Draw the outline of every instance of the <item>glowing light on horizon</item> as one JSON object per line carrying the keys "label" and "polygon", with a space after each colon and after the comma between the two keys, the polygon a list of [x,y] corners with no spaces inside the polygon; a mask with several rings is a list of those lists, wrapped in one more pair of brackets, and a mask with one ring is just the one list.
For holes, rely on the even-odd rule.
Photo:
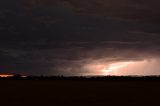
{"label": "glowing light on horizon", "polygon": [[126,67],[132,63],[134,62],[120,62],[118,63],[113,63],[111,64],[106,68],[101,71],[106,75],[110,75],[110,73],[114,73],[114,75],[116,75],[116,71],[117,71],[122,68],[128,68]]}
{"label": "glowing light on horizon", "polygon": [[6,78],[7,77],[13,77],[15,75],[5,74],[0,74],[0,77]]}
{"label": "glowing light on horizon", "polygon": [[111,75],[116,76],[120,76],[137,75],[160,75],[159,67],[160,59],[156,60],[158,59],[150,58],[146,58],[148,59],[137,60],[123,61],[105,62],[99,61],[95,61],[85,65],[84,68],[86,70],[88,70],[82,75],[93,75],[98,76],[96,75],[105,76]]}
{"label": "glowing light on horizon", "polygon": [[87,70],[91,70],[87,73],[82,74],[84,75],[118,75],[117,72],[121,69],[127,68],[125,69],[127,69],[130,64],[135,63],[131,61],[127,61],[129,62],[121,62],[107,63],[100,63],[102,62],[98,63],[99,62],[95,63],[92,63],[85,66],[86,71]]}

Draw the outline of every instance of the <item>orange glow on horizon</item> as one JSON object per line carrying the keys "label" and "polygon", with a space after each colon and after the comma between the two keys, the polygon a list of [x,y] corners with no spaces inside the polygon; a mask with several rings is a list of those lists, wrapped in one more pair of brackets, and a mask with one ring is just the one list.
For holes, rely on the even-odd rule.
{"label": "orange glow on horizon", "polygon": [[0,74],[0,77],[6,78],[7,77],[13,77],[15,75],[9,74]]}

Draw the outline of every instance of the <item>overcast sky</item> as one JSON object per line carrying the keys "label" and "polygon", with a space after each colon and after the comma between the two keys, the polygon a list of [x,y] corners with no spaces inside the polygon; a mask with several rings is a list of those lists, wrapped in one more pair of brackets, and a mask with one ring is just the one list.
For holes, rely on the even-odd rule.
{"label": "overcast sky", "polygon": [[135,62],[124,70],[121,69],[118,75],[160,75],[159,61],[160,53],[160,0],[0,0],[0,73],[11,73],[31,75],[96,75],[103,74],[100,66],[108,68],[110,64],[121,62]]}

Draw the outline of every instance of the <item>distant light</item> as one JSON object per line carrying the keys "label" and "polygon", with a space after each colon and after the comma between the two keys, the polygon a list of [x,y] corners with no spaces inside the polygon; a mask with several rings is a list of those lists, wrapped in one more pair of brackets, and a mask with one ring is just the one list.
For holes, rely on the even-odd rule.
{"label": "distant light", "polygon": [[13,77],[15,75],[7,74],[0,74],[0,77],[4,78],[9,77]]}
{"label": "distant light", "polygon": [[28,76],[21,76],[22,78],[26,78]]}

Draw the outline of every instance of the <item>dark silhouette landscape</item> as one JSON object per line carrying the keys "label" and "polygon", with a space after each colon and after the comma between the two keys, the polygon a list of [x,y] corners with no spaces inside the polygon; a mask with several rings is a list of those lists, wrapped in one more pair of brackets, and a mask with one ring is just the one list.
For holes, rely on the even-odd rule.
{"label": "dark silhouette landscape", "polygon": [[1,106],[139,106],[152,106],[159,105],[160,103],[159,99],[160,95],[160,76],[147,76],[143,77],[135,76],[123,76],[119,77],[113,76],[108,76],[98,77],[100,76],[92,77],[74,77],[54,76],[50,77],[44,76],[36,77],[38,76],[33,76],[23,77],[23,78],[19,75],[14,75],[16,76],[5,78],[0,78],[0,91],[1,97],[0,95]]}

